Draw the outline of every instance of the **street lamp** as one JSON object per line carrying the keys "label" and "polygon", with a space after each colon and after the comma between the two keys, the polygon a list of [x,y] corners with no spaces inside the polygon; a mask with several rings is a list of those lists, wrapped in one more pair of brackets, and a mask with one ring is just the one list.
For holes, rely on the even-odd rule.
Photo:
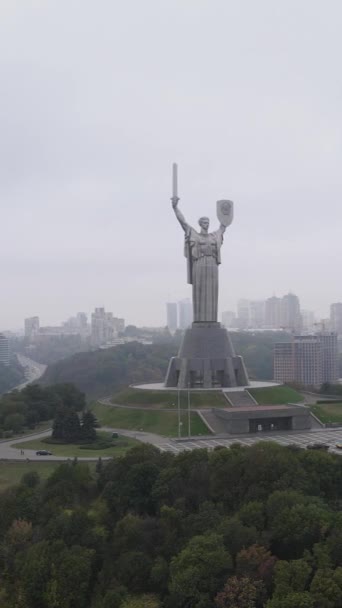
{"label": "street lamp", "polygon": [[189,439],[191,436],[191,424],[190,407],[190,381],[188,384],[188,433]]}
{"label": "street lamp", "polygon": [[177,397],[177,401],[178,417],[178,438],[180,438],[181,434],[181,428],[180,411],[180,390],[178,389]]}

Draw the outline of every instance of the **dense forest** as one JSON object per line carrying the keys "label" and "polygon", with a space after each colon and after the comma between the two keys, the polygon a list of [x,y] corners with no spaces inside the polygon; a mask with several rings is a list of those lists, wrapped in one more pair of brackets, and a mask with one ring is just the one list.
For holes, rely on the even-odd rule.
{"label": "dense forest", "polygon": [[[40,382],[46,385],[61,382],[72,382],[90,397],[98,397],[111,394],[130,384],[149,382],[160,382],[164,379],[170,357],[177,354],[180,341],[179,333],[174,339],[163,337],[164,341],[151,345],[145,345],[135,342],[109,349],[76,354],[71,357],[59,361],[49,366]],[[251,378],[269,380],[273,378],[273,346],[275,342],[289,339],[288,335],[283,332],[241,332],[230,334],[236,351],[243,356]]]}
{"label": "dense forest", "polygon": [[339,456],[284,447],[271,443],[261,442],[249,448],[234,444],[230,449],[219,448],[210,453],[204,449],[180,454],[162,453],[152,446],[142,445],[131,450],[123,457],[104,463],[98,461],[95,479],[86,464],[70,463],[59,466],[46,482],[41,482],[37,473],[26,473],[19,485],[0,494],[0,565],[1,589],[0,604],[2,608],[335,608],[342,606],[342,460]]}
{"label": "dense forest", "polygon": [[20,384],[25,381],[24,371],[17,361],[16,356],[10,359],[10,364],[6,366],[0,363],[0,395],[12,389]]}

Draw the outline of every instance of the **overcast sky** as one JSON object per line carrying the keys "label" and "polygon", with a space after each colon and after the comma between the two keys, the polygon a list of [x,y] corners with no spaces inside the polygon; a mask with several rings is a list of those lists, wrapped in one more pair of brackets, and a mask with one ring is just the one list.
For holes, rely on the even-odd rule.
{"label": "overcast sky", "polygon": [[0,0],[0,279],[0,330],[21,327],[24,316],[39,315],[43,324],[57,323],[76,312],[104,306],[131,324],[165,324],[165,302],[190,296],[183,253],[183,233],[171,210],[171,163],[179,162],[180,207],[189,223],[196,225],[199,216],[208,215],[216,229],[216,199],[229,198],[235,202],[235,220],[226,233],[220,270],[220,309],[234,309],[239,298],[260,299],[292,291],[300,297],[302,307],[326,316],[331,302],[342,301],[341,261],[342,257],[342,40],[341,33],[342,3],[336,0],[120,0]]}

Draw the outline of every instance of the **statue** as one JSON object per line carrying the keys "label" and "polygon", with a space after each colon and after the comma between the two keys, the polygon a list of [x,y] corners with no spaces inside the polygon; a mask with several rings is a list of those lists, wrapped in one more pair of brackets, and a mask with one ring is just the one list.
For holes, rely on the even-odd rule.
{"label": "statue", "polygon": [[193,322],[217,322],[218,308],[218,267],[221,262],[220,252],[223,241],[224,232],[233,219],[233,202],[225,200],[217,201],[217,213],[220,223],[219,228],[213,232],[209,232],[209,218],[203,217],[199,218],[200,233],[188,224],[178,206],[179,199],[177,195],[177,165],[173,164],[173,187],[172,206],[176,216],[185,233],[185,257],[187,258],[188,282],[193,285]]}
{"label": "statue", "polygon": [[199,219],[200,233],[188,224],[178,206],[179,199],[177,191],[177,165],[173,164],[173,191],[171,201],[175,214],[185,233],[185,255],[187,259],[188,281],[193,287],[193,303],[194,321],[191,327],[186,328],[177,357],[171,357],[165,380],[165,387],[184,389],[188,388],[204,389],[243,386],[248,385],[248,377],[242,357],[236,355],[228,331],[217,322],[218,304],[218,268],[221,261],[220,253],[225,230],[233,220],[233,202],[226,200],[217,201],[217,214],[220,224],[216,231],[209,233],[209,220],[206,216]]}

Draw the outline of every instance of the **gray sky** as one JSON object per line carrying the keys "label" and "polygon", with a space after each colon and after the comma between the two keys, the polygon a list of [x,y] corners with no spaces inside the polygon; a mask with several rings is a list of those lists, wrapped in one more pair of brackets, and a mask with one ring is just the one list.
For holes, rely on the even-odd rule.
{"label": "gray sky", "polygon": [[332,0],[164,0],[0,0],[0,190],[1,212],[0,266],[1,286],[0,329],[21,326],[24,317],[38,314],[44,324],[56,323],[79,310],[87,311],[102,305],[135,324],[164,324],[166,301],[191,295],[186,283],[182,231],[171,211],[171,162],[179,162],[180,208],[192,225],[205,213],[216,227],[216,199],[229,198],[235,201],[235,220],[226,233],[220,277],[220,309],[233,309],[239,297],[257,299],[292,291],[300,297],[302,306],[326,316],[330,302],[342,300],[341,268],[342,250],[342,142],[341,1]]}

